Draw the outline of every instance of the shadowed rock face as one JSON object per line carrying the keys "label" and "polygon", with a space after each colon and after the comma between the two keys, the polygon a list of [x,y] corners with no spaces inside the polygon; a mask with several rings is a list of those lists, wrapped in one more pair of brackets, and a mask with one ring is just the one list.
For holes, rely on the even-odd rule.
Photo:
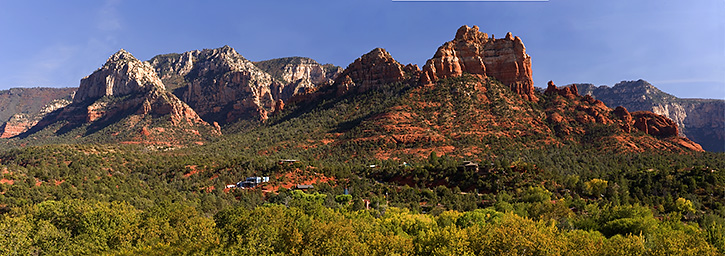
{"label": "shadowed rock face", "polygon": [[421,79],[422,84],[430,84],[442,78],[460,76],[463,72],[497,79],[509,87],[523,98],[530,101],[537,101],[534,91],[531,67],[531,59],[519,37],[513,37],[510,32],[502,39],[489,38],[487,34],[480,32],[477,26],[470,27],[462,26],[457,32],[454,40],[446,43],[439,47],[433,58],[428,60],[423,68]]}
{"label": "shadowed rock face", "polygon": [[34,125],[47,114],[70,103],[77,88],[10,88],[12,89],[0,91],[0,138],[8,138],[13,137],[27,130]]}
{"label": "shadowed rock face", "polygon": [[23,113],[19,113],[15,114],[4,124],[0,128],[0,138],[10,138],[18,135],[28,130],[35,125],[41,120],[48,114],[56,110],[64,107],[71,103],[69,100],[61,98],[54,100],[47,104],[38,112],[30,114]]}
{"label": "shadowed rock face", "polygon": [[653,136],[662,137],[670,137],[679,135],[677,126],[672,120],[664,116],[660,115],[647,111],[637,111],[632,113],[632,117],[634,120],[634,127],[644,132]]}

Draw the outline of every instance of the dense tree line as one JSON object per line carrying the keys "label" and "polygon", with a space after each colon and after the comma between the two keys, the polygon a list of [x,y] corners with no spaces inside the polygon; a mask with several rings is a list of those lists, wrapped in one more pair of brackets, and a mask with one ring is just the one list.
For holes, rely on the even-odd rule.
{"label": "dense tree line", "polygon": [[[438,155],[434,149],[425,155],[395,154],[386,159],[375,156],[376,149],[399,149],[439,147],[440,142],[416,142],[412,144],[354,140],[361,133],[386,136],[386,132],[367,120],[398,104],[412,104],[410,100],[396,96],[412,92],[406,84],[394,84],[373,91],[336,98],[322,98],[310,105],[289,105],[283,113],[263,123],[241,122],[225,127],[225,137],[201,146],[107,145],[88,137],[82,144],[52,144],[60,141],[36,141],[39,145],[0,150],[0,250],[2,255],[137,254],[332,255],[511,255],[657,255],[676,254],[704,255],[725,253],[725,158],[722,153],[614,152],[587,144],[563,143],[548,146],[535,144],[541,137],[466,137],[449,141],[457,149],[472,145],[485,150]],[[484,96],[458,84],[472,82],[465,76],[419,97],[426,100],[450,97],[450,105],[434,106],[418,115],[440,114],[431,120],[453,120],[464,124],[475,121],[474,105],[482,96],[492,100],[485,108],[502,115],[537,114],[540,107],[524,113],[501,102],[510,92],[500,85],[490,87]],[[271,185],[281,185],[287,174],[331,177],[329,181],[315,184],[315,188],[305,192],[280,188],[267,194],[260,189],[223,189],[249,176],[272,176]],[[475,161],[477,168],[461,166],[464,161]],[[279,164],[280,159],[300,160],[293,164]],[[606,127],[595,127],[598,132],[609,133]]]}
{"label": "dense tree line", "polygon": [[717,235],[674,219],[656,220],[648,208],[636,205],[614,207],[576,220],[572,225],[580,228],[562,228],[553,220],[535,220],[507,211],[498,211],[492,207],[465,212],[444,211],[434,215],[413,213],[404,208],[389,207],[367,210],[352,210],[354,204],[344,204],[335,209],[324,206],[324,197],[297,192],[288,205],[268,204],[251,208],[240,205],[226,208],[213,216],[206,216],[187,203],[161,203],[142,211],[126,203],[106,203],[93,200],[75,200],[47,201],[3,215],[0,225],[0,252],[4,255],[87,255],[91,254],[146,255],[365,255],[633,255],[717,255],[718,251],[710,241]]}

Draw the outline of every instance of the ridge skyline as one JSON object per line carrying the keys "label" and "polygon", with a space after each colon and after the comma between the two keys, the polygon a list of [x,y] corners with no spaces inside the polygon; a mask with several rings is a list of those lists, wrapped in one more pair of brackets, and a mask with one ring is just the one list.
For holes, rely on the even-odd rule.
{"label": "ridge skyline", "polygon": [[[301,56],[343,67],[373,48],[386,48],[400,63],[424,64],[441,42],[451,39],[448,32],[464,24],[478,25],[482,31],[502,37],[509,31],[526,41],[532,60],[534,85],[543,89],[549,79],[561,84],[584,83],[612,85],[620,81],[643,79],[680,98],[708,98],[725,99],[725,78],[719,71],[725,68],[722,62],[725,21],[719,18],[725,7],[725,3],[714,1],[657,4],[605,1],[582,4],[572,1],[533,3],[424,3],[376,1],[361,3],[338,3],[324,2],[305,5],[293,2],[273,6],[269,3],[197,4],[186,3],[171,5],[156,3],[140,8],[141,2],[105,1],[84,6],[49,3],[38,8],[22,3],[9,4],[3,8],[0,24],[11,24],[2,29],[8,37],[18,39],[0,42],[0,53],[7,57],[0,61],[0,89],[15,87],[59,87],[76,86],[80,78],[99,66],[100,61],[122,47],[144,61],[158,54],[217,47],[227,43],[252,62],[291,56]],[[708,40],[690,40],[673,31],[680,31],[707,36]],[[188,17],[184,19],[167,19],[170,15]],[[266,26],[256,25],[261,19]],[[95,22],[82,23],[89,19]]]}

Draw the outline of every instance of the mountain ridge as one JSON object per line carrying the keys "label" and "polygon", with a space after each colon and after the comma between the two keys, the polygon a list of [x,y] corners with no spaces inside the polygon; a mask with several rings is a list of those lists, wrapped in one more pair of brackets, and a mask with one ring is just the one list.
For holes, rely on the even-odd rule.
{"label": "mountain ridge", "polygon": [[591,84],[576,84],[582,93],[591,95],[595,98],[599,99],[609,106],[623,106],[633,111],[649,111],[666,116],[674,121],[679,128],[680,135],[685,136],[699,143],[708,151],[725,152],[725,100],[713,99],[696,99],[680,98],[662,91],[646,81],[640,79],[635,81],[623,81],[611,87],[605,85],[601,86],[595,86]]}
{"label": "mountain ridge", "polygon": [[47,114],[30,129],[18,136],[20,139],[31,138],[35,140],[51,137],[64,137],[69,140],[68,135],[78,138],[90,138],[107,142],[154,144],[182,144],[192,141],[203,143],[205,137],[219,135],[218,130],[202,120],[190,107],[167,90],[151,66],[137,59],[122,49],[110,57],[103,66],[81,80],[80,85],[72,102]]}
{"label": "mountain ridge", "polygon": [[[520,38],[508,33],[504,39],[490,38],[477,27],[461,26],[453,40],[443,44],[421,70],[415,65],[398,63],[385,49],[376,48],[357,59],[340,72],[322,73],[326,69],[311,59],[297,58],[278,59],[253,63],[229,46],[171,54],[158,55],[146,62],[140,61],[124,50],[112,55],[104,66],[82,80],[73,103],[40,122],[40,128],[62,121],[71,121],[55,131],[60,133],[90,124],[86,136],[122,120],[138,133],[148,136],[157,116],[167,116],[172,128],[180,124],[220,132],[220,126],[246,120],[258,122],[251,127],[266,128],[264,122],[274,115],[281,114],[290,102],[297,108],[315,112],[315,102],[326,101],[330,104],[339,104],[369,91],[399,89],[376,96],[390,98],[390,108],[364,114],[372,106],[358,105],[363,111],[353,111],[341,119],[345,124],[335,130],[357,132],[344,135],[350,139],[342,141],[393,145],[397,148],[416,147],[422,142],[450,147],[468,147],[460,141],[511,140],[521,147],[535,146],[529,141],[538,141],[544,144],[581,143],[604,147],[612,147],[635,151],[655,149],[700,151],[699,145],[678,136],[677,129],[668,119],[656,114],[607,108],[602,102],[587,96],[580,96],[575,86],[559,88],[552,84],[542,95],[534,92],[531,78],[530,59]],[[200,130],[193,132],[199,138]],[[165,82],[173,85],[167,88]]]}

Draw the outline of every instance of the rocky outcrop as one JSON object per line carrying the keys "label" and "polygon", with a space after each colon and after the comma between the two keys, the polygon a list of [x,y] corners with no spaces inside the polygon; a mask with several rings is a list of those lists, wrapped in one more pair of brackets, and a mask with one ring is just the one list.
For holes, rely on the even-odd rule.
{"label": "rocky outcrop", "polygon": [[5,123],[0,127],[0,138],[11,138],[20,134],[28,130],[35,125],[47,115],[52,112],[62,108],[70,104],[72,102],[67,99],[57,99],[52,101],[43,107],[39,112],[32,114],[19,113],[14,115]]}
{"label": "rocky outcrop", "polygon": [[621,128],[624,132],[629,133],[632,131],[632,125],[634,122],[631,114],[625,107],[619,106],[614,109],[613,114],[622,121]]}
{"label": "rocky outcrop", "polygon": [[80,103],[88,101],[94,101],[99,98],[106,96],[121,96],[130,94],[147,92],[154,88],[165,90],[165,86],[156,74],[153,68],[148,64],[138,60],[125,50],[122,49],[110,57],[104,66],[89,76],[82,79],[78,90],[73,100],[74,103]]}
{"label": "rocky outcrop", "polygon": [[672,120],[664,116],[660,115],[647,111],[637,111],[632,113],[631,113],[634,120],[634,127],[641,131],[653,136],[662,137],[669,137],[676,136],[679,134],[677,126]]}
{"label": "rocky outcrop", "polygon": [[0,138],[10,138],[16,136],[21,133],[26,131],[35,124],[29,119],[31,119],[28,115],[24,114],[15,114],[6,122],[0,126]]}
{"label": "rocky outcrop", "polygon": [[560,88],[557,87],[553,82],[554,81],[548,81],[548,86],[544,93],[547,94],[554,94],[554,93],[565,97],[566,98],[573,99],[579,96],[578,90],[576,85],[574,84]]}
{"label": "rocky outcrop", "polygon": [[0,123],[7,121],[14,115],[19,114],[23,114],[29,116],[34,116],[48,105],[57,100],[71,101],[77,88],[38,88],[13,88],[0,91]]}
{"label": "rocky outcrop", "polygon": [[285,102],[295,95],[306,94],[311,93],[321,86],[332,83],[337,76],[344,70],[340,67],[329,64],[322,65],[310,58],[298,57],[289,57],[256,62],[254,64],[261,69],[269,74],[283,85],[273,92],[275,100]]}
{"label": "rocky outcrop", "polygon": [[225,46],[217,49],[209,49],[193,51],[181,54],[164,55],[155,57],[149,62],[162,76],[165,80],[174,81],[182,81],[183,85],[174,93],[178,95],[208,122],[229,123],[242,118],[249,119],[266,120],[269,113],[274,112],[275,100],[274,94],[280,94],[284,85],[276,81],[267,73],[260,69],[229,46]]}
{"label": "rocky outcrop", "polygon": [[454,40],[446,43],[439,47],[433,58],[428,60],[423,68],[421,79],[422,84],[429,84],[443,78],[459,76],[464,73],[476,74],[481,76],[494,78],[506,85],[523,98],[530,101],[538,100],[534,93],[531,65],[531,58],[526,52],[525,46],[519,37],[513,37],[510,32],[502,39],[495,39],[492,35],[489,39],[488,34],[480,32],[477,26],[470,27],[462,26],[457,32]]}
{"label": "rocky outcrop", "polygon": [[576,84],[583,94],[588,94],[597,99],[601,100],[609,106],[623,106],[632,111],[648,111],[668,117],[677,124],[680,135],[701,144],[706,151],[725,151],[725,101],[713,99],[683,99],[663,92],[644,80],[636,81],[623,81],[611,87],[607,86],[596,86],[589,84]]}
{"label": "rocky outcrop", "polygon": [[[589,95],[580,96],[577,84],[561,87],[557,87],[551,80],[544,92],[547,96],[543,101],[548,122],[560,138],[570,140],[579,137],[586,141],[615,140],[611,144],[620,146],[622,150],[641,151],[652,148],[673,150],[673,145],[695,151],[702,151],[702,147],[686,138],[679,136],[678,128],[674,121],[664,116],[648,111],[638,111],[630,113],[626,107],[618,106],[613,110],[605,105],[602,101],[595,99]],[[652,136],[644,136],[636,135],[639,131]]]}
{"label": "rocky outcrop", "polygon": [[335,81],[335,85],[337,90],[338,96],[349,91],[362,92],[383,85],[392,83],[401,82],[407,79],[406,72],[413,73],[419,72],[418,67],[413,65],[404,66],[398,62],[384,49],[380,48],[376,48],[357,59],[346,68],[338,77]]}

